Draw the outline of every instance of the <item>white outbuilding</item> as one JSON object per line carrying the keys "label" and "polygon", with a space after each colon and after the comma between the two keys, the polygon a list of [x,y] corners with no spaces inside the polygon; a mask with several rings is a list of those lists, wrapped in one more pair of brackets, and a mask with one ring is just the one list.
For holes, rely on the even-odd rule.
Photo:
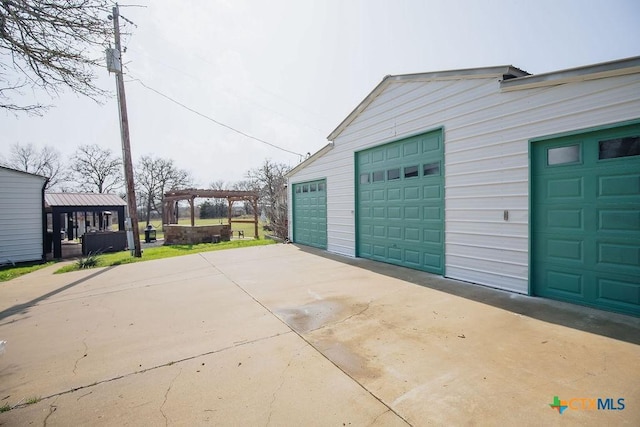
{"label": "white outbuilding", "polygon": [[505,66],[403,75],[386,76],[328,137],[330,143],[288,173],[289,208],[289,237],[295,243],[314,246],[339,254],[386,262],[468,282],[640,316],[640,57],[636,57],[533,76],[513,66]]}
{"label": "white outbuilding", "polygon": [[44,211],[44,189],[47,181],[45,177],[24,172],[0,166],[0,265],[11,264],[33,261],[41,261],[45,259],[45,234],[44,230],[46,218]]}

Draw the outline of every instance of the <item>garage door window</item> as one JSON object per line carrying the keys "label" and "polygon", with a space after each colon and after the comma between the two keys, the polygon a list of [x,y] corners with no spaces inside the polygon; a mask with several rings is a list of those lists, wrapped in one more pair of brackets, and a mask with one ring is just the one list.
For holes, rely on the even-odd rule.
{"label": "garage door window", "polygon": [[635,156],[640,155],[640,137],[636,136],[634,137],[629,137],[612,139],[601,141],[599,141],[599,160],[615,158]]}
{"label": "garage door window", "polygon": [[392,180],[400,179],[400,168],[395,168],[387,171],[387,179],[391,181]]}
{"label": "garage door window", "polygon": [[384,181],[384,177],[385,173],[384,171],[376,171],[378,172],[373,172],[373,182],[379,182]]}
{"label": "garage door window", "polygon": [[423,176],[435,175],[439,175],[440,171],[439,162],[437,162],[433,163],[425,164],[423,170]]}
{"label": "garage door window", "polygon": [[360,175],[360,184],[368,184],[370,181],[370,177],[369,173],[363,173],[361,174]]}
{"label": "garage door window", "polygon": [[419,175],[419,169],[417,165],[415,166],[404,167],[404,177],[407,178],[418,177]]}
{"label": "garage door window", "polygon": [[551,166],[552,165],[571,164],[580,162],[580,145],[576,144],[577,145],[573,145],[561,147],[549,148],[547,152],[547,164]]}
{"label": "garage door window", "polygon": [[325,189],[325,183],[323,182],[319,183],[318,184],[318,191],[324,191]]}

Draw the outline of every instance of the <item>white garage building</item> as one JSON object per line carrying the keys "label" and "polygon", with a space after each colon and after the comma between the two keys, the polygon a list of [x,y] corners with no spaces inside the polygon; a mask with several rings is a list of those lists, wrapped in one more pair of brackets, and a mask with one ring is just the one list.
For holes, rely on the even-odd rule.
{"label": "white garage building", "polygon": [[47,181],[45,177],[24,172],[0,166],[0,265],[10,264],[33,261],[41,261],[45,259],[44,232],[46,221],[44,210],[44,188]]}
{"label": "white garage building", "polygon": [[640,56],[616,61],[533,76],[515,67],[505,66],[393,76],[387,76],[328,137],[331,143],[289,172],[289,235],[293,242],[323,248],[334,253],[392,263],[474,283],[640,316]]}

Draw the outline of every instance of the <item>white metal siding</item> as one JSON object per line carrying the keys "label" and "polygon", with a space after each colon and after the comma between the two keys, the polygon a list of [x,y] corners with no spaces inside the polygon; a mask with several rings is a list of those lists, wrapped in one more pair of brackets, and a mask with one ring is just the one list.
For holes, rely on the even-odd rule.
{"label": "white metal siding", "polygon": [[[501,92],[498,77],[400,82],[392,83],[335,139],[335,148],[289,178],[291,183],[327,177],[327,191],[328,251],[355,256],[354,152],[443,126],[445,147],[445,276],[528,294],[528,216],[529,196],[528,141],[532,138],[640,118],[640,76],[636,74],[532,89]],[[509,220],[503,221],[504,210],[508,210]]]}
{"label": "white metal siding", "polygon": [[45,179],[40,177],[0,168],[0,263],[34,261],[41,260],[43,253],[43,222],[42,189]]}

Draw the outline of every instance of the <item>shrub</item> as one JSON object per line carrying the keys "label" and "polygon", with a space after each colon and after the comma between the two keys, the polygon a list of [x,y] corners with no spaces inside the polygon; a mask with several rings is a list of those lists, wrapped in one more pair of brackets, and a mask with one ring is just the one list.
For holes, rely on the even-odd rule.
{"label": "shrub", "polygon": [[96,253],[90,253],[85,257],[80,258],[76,261],[76,265],[78,269],[83,269],[92,268],[97,266],[99,261],[98,254]]}

